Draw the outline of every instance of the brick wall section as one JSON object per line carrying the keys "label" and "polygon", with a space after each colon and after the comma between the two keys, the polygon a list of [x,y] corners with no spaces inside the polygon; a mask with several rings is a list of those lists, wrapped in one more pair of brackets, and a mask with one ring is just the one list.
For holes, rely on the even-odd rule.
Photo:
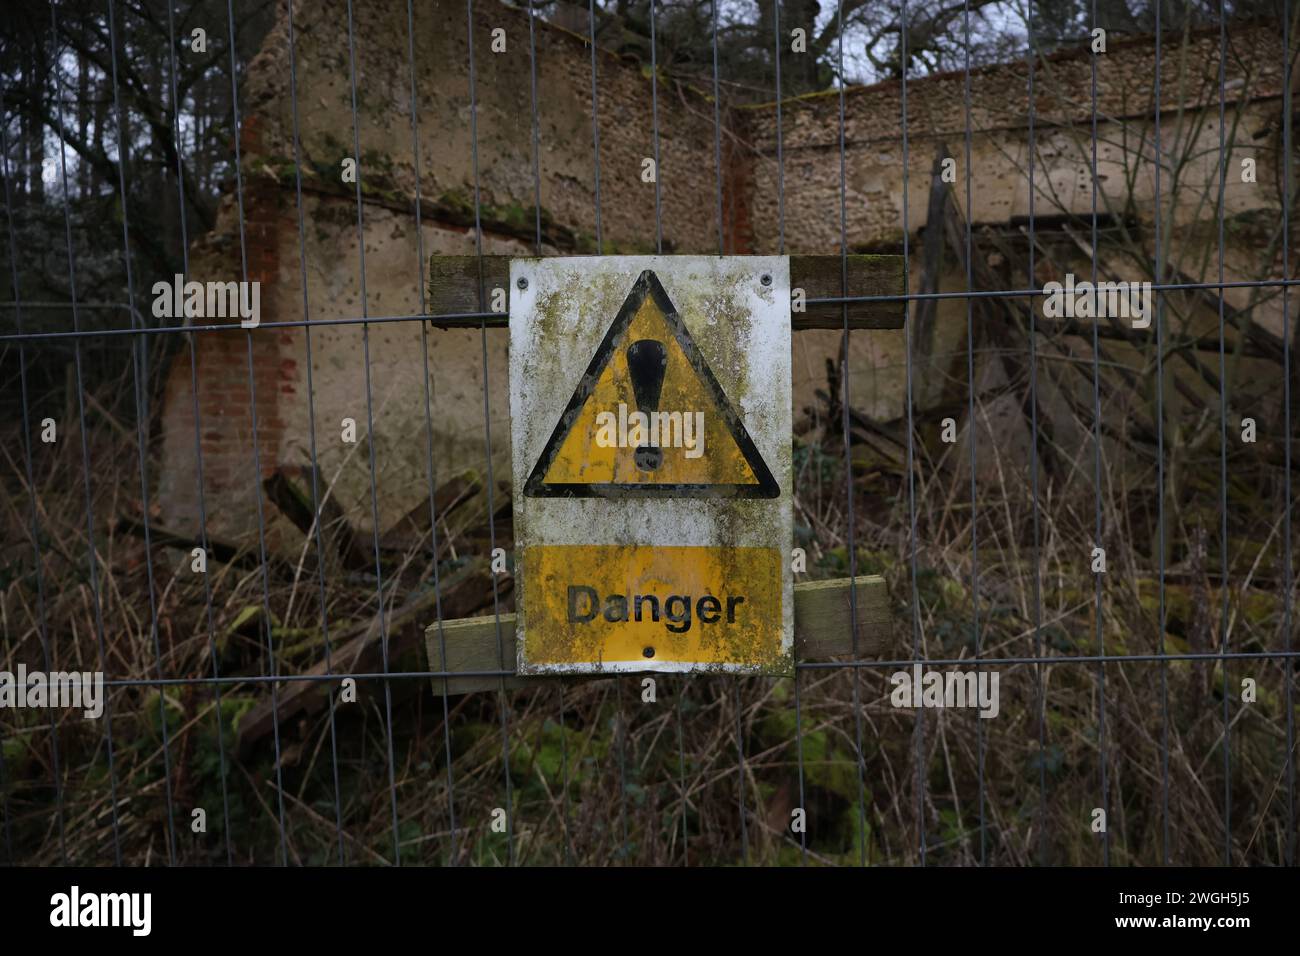
{"label": "brick wall section", "polygon": [[751,150],[728,136],[723,143],[722,161],[724,173],[723,190],[723,208],[725,248],[728,254],[754,254],[754,227],[751,211],[753,201],[755,156]]}
{"label": "brick wall section", "polygon": [[[198,465],[194,449],[193,380],[197,379],[200,447],[209,533],[219,537],[237,536],[257,526],[256,491],[260,479],[275,470],[285,428],[280,399],[294,390],[298,370],[281,356],[281,345],[292,340],[292,330],[257,330],[251,336],[252,391],[250,387],[250,339],[244,331],[195,333],[193,379],[189,348],[180,350],[168,371],[162,416],[164,468],[160,472],[159,497],[166,525],[184,532],[197,533],[199,521]],[[248,280],[261,282],[260,318],[263,323],[278,321],[274,290],[280,264],[281,230],[296,227],[286,219],[280,190],[253,181],[244,194],[245,244]],[[218,229],[191,252],[191,281],[239,281],[243,270],[234,197],[227,197],[220,211]],[[245,124],[240,147],[256,146],[257,124]],[[255,408],[259,475],[255,467],[252,412]],[[270,545],[276,545],[277,522],[270,522]],[[237,327],[238,320],[202,320],[204,324],[226,321]]]}
{"label": "brick wall section", "polygon": [[[303,0],[295,4],[295,50],[302,177],[314,212],[307,222],[310,268],[323,286],[310,305],[312,319],[362,315],[355,247],[355,186],[340,182],[341,160],[354,155],[351,71],[345,0]],[[383,247],[366,262],[370,314],[415,312],[419,305],[378,275],[391,270],[391,254],[389,210],[411,208],[417,186],[410,109],[411,80],[406,11],[401,4],[357,4],[353,9],[360,174],[367,211],[366,245]],[[249,69],[240,97],[245,230],[249,278],[262,281],[262,321],[302,318],[294,175],[287,4],[281,2],[278,20]],[[474,100],[477,112],[478,192],[488,225],[488,251],[514,236],[514,253],[531,247],[535,193],[528,17],[521,11],[485,0],[474,7]],[[581,37],[537,22],[535,38],[539,96],[541,204],[548,252],[596,252],[596,156],[592,136],[591,51]],[[464,5],[437,1],[415,9],[415,61],[420,143],[419,185],[425,223],[463,234],[475,191],[467,24]],[[653,252],[656,247],[655,187],[641,180],[643,159],[655,156],[651,85],[639,64],[598,49],[596,59],[600,148],[600,229],[604,252]],[[212,533],[234,536],[256,529],[247,344],[244,333],[197,335],[197,366],[205,487]],[[711,252],[717,249],[713,110],[709,100],[666,80],[658,89],[660,213],[664,251]],[[252,368],[256,395],[258,444],[263,477],[282,463],[297,463],[306,402],[303,329],[254,331]],[[169,369],[163,420],[165,462],[158,495],[166,521],[194,531],[198,512],[188,350]],[[239,219],[234,195],[225,196],[214,231],[191,251],[191,278],[202,281],[240,278]],[[317,367],[317,415],[329,408],[328,428],[336,435],[338,414],[352,414],[364,428],[366,406],[357,383],[328,363]],[[376,409],[376,440],[409,447],[414,418]],[[435,357],[461,354],[476,365],[477,346],[444,333],[435,339]],[[353,337],[354,327],[316,332],[321,354],[331,355],[329,341]],[[350,467],[341,479],[343,506],[366,481]],[[462,239],[435,239],[424,247],[473,251]],[[492,53],[493,29],[505,28],[507,51]],[[504,340],[490,342],[493,369],[504,362]],[[387,361],[382,341],[375,341],[375,372]],[[266,510],[272,536],[291,533]],[[399,255],[415,263],[414,231]],[[401,511],[399,494],[380,504]],[[326,444],[320,453],[328,461],[338,450]],[[508,444],[499,428],[495,454]],[[461,456],[444,467],[475,463]],[[322,262],[333,245],[344,252]]]}
{"label": "brick wall section", "polygon": [[[1155,44],[1150,36],[1130,39],[1112,39],[1105,54],[1098,54],[1096,114],[1103,120],[1150,116],[1154,108]],[[1056,125],[1090,126],[1092,63],[1090,47],[1083,45],[1056,52],[1035,65],[1035,124],[1041,129]],[[1179,34],[1162,39],[1161,108],[1168,114],[1183,106],[1217,106],[1220,35],[1217,27],[1190,34],[1186,52],[1187,78],[1179,87],[1184,54]],[[1280,31],[1271,26],[1236,27],[1228,36],[1225,81],[1229,105],[1248,89],[1255,98],[1281,95],[1284,63]],[[970,125],[975,132],[1026,128],[1029,119],[1028,68],[1023,59],[970,70]],[[913,139],[960,136],[966,128],[965,71],[951,71],[908,82],[908,136]],[[893,80],[868,86],[848,88],[845,97],[845,140],[848,149],[901,141],[902,82]],[[783,148],[793,150],[809,147],[839,148],[839,94],[831,91],[783,101]],[[759,153],[775,153],[775,112],[769,105],[738,111],[747,118],[741,122]]]}
{"label": "brick wall section", "polygon": [[[845,119],[847,238],[850,245],[896,245],[902,241],[902,87],[898,80],[845,90]],[[971,70],[969,95],[972,138],[973,220],[998,223],[1027,213],[1028,67],[1021,61]],[[787,244],[793,252],[834,252],[840,242],[838,212],[841,193],[839,143],[839,92],[830,91],[783,102],[781,132],[784,157]],[[1035,121],[1038,150],[1039,215],[1052,213],[1050,193],[1073,211],[1088,211],[1092,97],[1092,69],[1090,48],[1082,46],[1056,53],[1035,67]],[[1152,138],[1148,123],[1155,110],[1155,44],[1146,38],[1111,41],[1107,53],[1098,55],[1096,112],[1100,120],[1098,170],[1103,190],[1118,196],[1125,186],[1124,165],[1133,163],[1121,144]],[[924,224],[931,165],[940,141],[964,164],[967,94],[965,73],[959,70],[907,83],[908,181],[908,228],[914,234]],[[1217,129],[1219,34],[1216,28],[1190,35],[1184,52],[1181,36],[1166,36],[1162,44],[1161,99],[1166,150],[1170,147],[1179,103],[1213,112],[1206,129]],[[1281,95],[1284,61],[1279,32],[1271,26],[1236,27],[1228,38],[1225,77],[1229,123],[1237,100],[1245,96],[1257,102]],[[758,251],[774,252],[777,229],[776,115],[770,105],[734,111],[732,122],[757,151],[751,209]],[[1260,122],[1237,132],[1237,148],[1258,151]],[[1266,196],[1251,188],[1228,200],[1258,207]],[[955,190],[964,207],[966,169],[960,165]],[[1138,182],[1138,192],[1152,189],[1147,175]],[[1217,146],[1217,132],[1206,137],[1205,149]]]}
{"label": "brick wall section", "polygon": [[[528,15],[523,11],[487,0],[474,4],[473,81],[465,5],[441,0],[415,9],[415,64],[420,140],[420,189],[426,205],[447,197],[471,208],[475,186],[474,145],[478,147],[477,183],[485,215],[512,214],[524,238],[531,238],[535,187]],[[583,37],[537,21],[534,32],[539,118],[541,206],[547,218],[578,238],[582,249],[594,250],[596,227],[596,161],[592,129],[591,52]],[[655,188],[641,180],[643,159],[654,156],[654,115],[648,67],[598,48],[596,58],[602,238],[621,250],[655,250]],[[355,66],[363,185],[393,187],[404,202],[414,197],[416,181],[410,110],[411,81],[406,10],[402,4],[354,4]],[[306,0],[295,4],[299,117],[305,174],[338,189],[339,161],[355,152],[345,0]],[[700,197],[713,195],[716,185],[712,102],[680,84],[664,80],[658,90],[661,214],[665,245],[676,252],[704,252],[716,249],[716,217],[701,214]],[[249,72],[247,100],[265,128],[259,157],[249,156],[282,168],[293,152],[287,25],[283,21],[271,34]],[[506,51],[493,53],[493,30],[505,30]],[[471,133],[471,101],[477,113],[477,135]]]}

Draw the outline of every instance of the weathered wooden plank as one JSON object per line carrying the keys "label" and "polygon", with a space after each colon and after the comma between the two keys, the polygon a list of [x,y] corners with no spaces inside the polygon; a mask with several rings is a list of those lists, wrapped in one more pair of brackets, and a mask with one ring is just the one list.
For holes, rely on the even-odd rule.
{"label": "weathered wooden plank", "polygon": [[[478,327],[483,320],[446,317],[491,311],[492,289],[508,287],[510,256],[447,256],[435,255],[430,257],[428,314],[445,317],[430,322],[439,328]],[[847,291],[851,296],[872,296],[903,295],[905,288],[902,257],[889,255],[851,255],[847,257]],[[842,285],[841,256],[790,256],[791,288],[803,288],[806,300],[840,296]],[[902,328],[905,314],[904,302],[896,300],[847,303],[848,322],[851,329],[877,329]],[[844,328],[844,307],[838,304],[809,305],[805,311],[792,313],[793,330]],[[503,311],[487,317],[487,327],[506,326],[509,315]]]}
{"label": "weathered wooden plank", "polygon": [[[499,637],[495,615],[451,620],[429,626],[424,633],[430,671],[473,672],[506,670],[513,673],[504,679],[507,689],[540,685],[557,678],[546,676],[515,676],[515,614],[501,614]],[[853,637],[849,578],[794,584],[795,654],[797,662],[853,655]],[[895,646],[889,600],[885,583],[881,576],[857,576],[856,591],[858,658],[879,658]],[[457,694],[500,688],[501,678],[496,676],[446,677],[446,693]],[[431,679],[435,696],[444,692],[444,677]],[[445,641],[446,665],[441,653]]]}
{"label": "weathered wooden plank", "polygon": [[[843,263],[840,256],[790,256],[791,288],[803,288],[807,300],[845,296],[903,295],[905,291],[904,257],[888,255],[849,255]],[[846,311],[850,329],[881,329],[902,328],[906,312],[905,303],[900,300],[840,304],[809,305],[804,313],[792,313],[792,329],[796,331],[815,329],[843,329]],[[843,266],[847,266],[847,283],[844,280]]]}
{"label": "weathered wooden plank", "polygon": [[858,658],[879,657],[894,647],[893,620],[887,590],[883,578],[875,575],[859,575],[856,579],[844,578],[820,581],[797,582],[794,587],[795,633],[795,655],[797,661],[823,660],[842,655],[853,656],[852,605],[856,604],[858,628],[857,638]]}

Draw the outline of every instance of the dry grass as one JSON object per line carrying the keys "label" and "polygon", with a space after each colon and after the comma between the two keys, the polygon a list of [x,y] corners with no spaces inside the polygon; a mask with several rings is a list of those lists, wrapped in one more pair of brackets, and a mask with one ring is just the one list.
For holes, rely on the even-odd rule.
{"label": "dry grass", "polygon": [[[1086,654],[1147,655],[1160,651],[1154,460],[1117,441],[1105,444],[1101,501],[1107,562],[1098,604],[1088,563],[1094,536],[1093,448],[1088,440],[1054,450],[1058,471],[1042,475],[1037,549],[1026,462],[1008,459],[992,431],[981,433],[974,510],[967,445],[942,443],[932,423],[917,423],[915,622],[913,617],[906,468],[855,438],[852,459],[856,570],[886,574],[897,603],[899,657],[951,658],[1045,656],[1045,664],[1000,664],[1001,714],[982,721],[971,711],[900,711],[889,704],[891,666],[805,670],[794,680],[661,677],[648,704],[639,677],[500,695],[494,691],[451,698],[447,709],[420,678],[361,682],[359,701],[285,723],[278,738],[236,754],[238,720],[268,694],[266,683],[224,683],[218,700],[212,684],[116,685],[111,692],[112,773],[105,722],[60,712],[3,711],[5,847],[17,863],[102,862],[198,862],[383,864],[394,859],[394,808],[403,863],[798,864],[804,854],[790,814],[807,809],[807,862],[901,864],[929,864],[1100,864],[1104,840],[1090,828],[1105,769],[1111,863],[1218,863],[1278,863],[1288,854],[1287,666],[1273,659],[1112,663],[1104,667],[1104,735],[1098,664],[1070,660]],[[264,619],[251,610],[270,605],[279,672],[302,672],[324,654],[311,555],[263,594],[259,568],[212,563],[210,602],[188,556],[116,531],[115,517],[139,510],[139,469],[133,428],[88,411],[96,581],[91,583],[80,437],[74,415],[55,446],[36,446],[33,497],[17,432],[4,436],[0,605],[4,666],[54,669],[98,669],[101,641],[112,680],[211,676],[259,676],[266,670]],[[1164,645],[1171,653],[1215,651],[1226,636],[1231,651],[1260,652],[1282,647],[1281,476],[1277,468],[1232,451],[1228,586],[1219,587],[1217,444],[1166,451],[1179,485],[1170,495]],[[843,576],[850,566],[845,459],[835,408],[816,411],[800,430],[797,523],[813,577]],[[332,630],[375,613],[374,581],[337,574],[325,582]],[[429,560],[413,547],[385,595],[391,608],[429,584]],[[493,810],[507,807],[503,738],[509,758],[510,836],[492,831]],[[425,669],[422,652],[397,652],[391,670]],[[1223,688],[1227,687],[1232,759],[1224,777]],[[972,603],[972,532],[978,539],[979,603]],[[1122,395],[1103,408],[1106,421],[1126,421]],[[38,580],[29,509],[34,500],[41,560]],[[1256,680],[1258,700],[1242,704],[1242,678]],[[191,832],[193,808],[206,810],[207,833]],[[147,578],[152,569],[158,626],[156,648]],[[984,395],[976,414],[985,423],[997,396]],[[392,644],[419,648],[415,626]]]}

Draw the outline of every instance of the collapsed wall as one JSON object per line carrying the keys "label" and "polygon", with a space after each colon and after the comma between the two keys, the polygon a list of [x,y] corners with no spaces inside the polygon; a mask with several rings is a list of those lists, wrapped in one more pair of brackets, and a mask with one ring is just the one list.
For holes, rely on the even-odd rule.
{"label": "collapsed wall", "polygon": [[[1028,63],[1015,61],[951,73],[848,89],[843,95],[843,169],[841,163],[840,93],[831,91],[782,102],[737,110],[754,150],[747,177],[753,184],[749,209],[754,252],[772,252],[781,233],[791,252],[824,251],[841,246],[840,202],[843,195],[845,245],[852,251],[908,252],[910,291],[953,293],[972,287],[1018,289],[1093,277],[1094,160],[1096,168],[1096,280],[1152,281],[1157,253],[1168,263],[1165,282],[1204,282],[1218,279],[1219,244],[1216,207],[1222,169],[1225,230],[1222,274],[1227,283],[1283,274],[1279,243],[1283,160],[1282,91],[1285,50],[1271,25],[1236,25],[1226,38],[1222,85],[1223,145],[1220,165],[1220,37],[1217,29],[1163,37],[1159,54],[1153,37],[1115,41],[1096,55],[1095,92],[1092,49],[1086,43],[1036,61],[1031,92]],[[1011,357],[1006,349],[1027,349],[1030,307],[1043,329],[1042,299],[970,300],[954,297],[912,307],[910,331],[873,331],[849,359],[854,405],[877,420],[898,420],[905,412],[907,335],[912,335],[918,426],[935,438],[943,416],[965,417],[968,349],[976,350],[975,390],[990,397],[979,416],[974,461],[981,482],[1027,471],[1031,438],[1025,400],[1007,384],[1025,375],[1025,357]],[[1154,433],[1153,329],[1133,336],[1102,338],[1102,378],[1124,368],[1125,384],[1100,383],[1119,400],[1105,412],[1115,422],[1131,416]],[[1065,460],[1092,446],[1092,376],[1039,375],[1039,427]],[[1280,399],[1276,361],[1237,357],[1229,368],[1232,415],[1274,415]],[[1284,322],[1280,295],[1243,285],[1223,290],[1224,309],[1279,355]],[[1183,353],[1166,367],[1170,422],[1180,401],[1218,408],[1214,374],[1203,373],[1218,357]],[[1164,297],[1168,329],[1212,343],[1219,331],[1216,289]],[[1084,334],[1038,341],[1049,370],[1093,361],[1087,321]],[[948,460],[972,460],[966,422]],[[969,280],[964,246],[968,240],[973,253]],[[1117,462],[1125,454],[1112,445],[1106,455]],[[1228,328],[1228,350],[1235,352],[1235,330]]]}
{"label": "collapsed wall", "polygon": [[[720,247],[715,210],[722,190],[724,249],[730,253],[775,253],[780,233],[789,252],[833,254],[841,250],[839,93],[801,97],[781,104],[781,185],[774,106],[725,111],[719,171],[712,103],[686,85],[660,80],[656,101],[644,66],[597,49],[593,131],[592,52],[581,37],[534,20],[538,128],[534,145],[529,19],[524,12],[488,1],[474,5],[472,58],[464,6],[438,1],[416,5],[410,25],[403,4],[354,7],[354,67],[343,0],[295,3],[292,64],[286,6],[247,74],[241,120],[243,231],[237,195],[224,197],[217,227],[191,254],[192,279],[239,279],[245,252],[249,279],[262,281],[262,323],[310,321],[310,326],[197,334],[195,353],[204,490],[212,532],[236,535],[257,527],[257,484],[278,469],[318,462],[332,496],[360,529],[372,527],[372,488],[381,530],[427,501],[429,464],[441,482],[463,469],[509,474],[505,332],[431,329],[411,320],[347,326],[330,320],[411,315],[425,311],[422,257],[437,254],[653,253],[660,232],[665,253],[713,253]],[[944,146],[958,162],[950,208],[965,210],[966,77],[947,73],[908,83],[907,221],[904,225],[900,84],[890,83],[845,91],[844,237],[849,248],[900,252],[908,234],[911,290],[926,281],[922,250],[936,151]],[[1170,253],[1204,275],[1206,193],[1217,185],[1217,31],[1190,37],[1180,60],[1196,68],[1170,75],[1172,51],[1165,49],[1165,155],[1182,175]],[[1019,236],[1029,211],[1027,74],[1021,62],[971,74],[971,224]],[[1149,93],[1154,47],[1147,39],[1113,48],[1098,76],[1098,172],[1103,210],[1116,205],[1121,225],[1147,202],[1154,187]],[[1276,217],[1281,46],[1267,29],[1233,33],[1228,86],[1231,161],[1257,159],[1257,184],[1228,182],[1226,208],[1235,223]],[[1076,95],[1091,82],[1087,49],[1049,58],[1035,82],[1035,216],[1091,212],[1091,102]],[[189,352],[171,368],[166,390],[160,499],[165,524],[195,528],[199,492]],[[904,332],[900,330],[854,334],[849,357],[853,404],[878,419],[896,418],[904,407]],[[915,343],[930,363],[918,369],[918,396],[923,408],[942,406],[953,378],[945,362],[965,350],[966,302],[943,300]],[[817,403],[827,360],[839,354],[839,332],[795,335],[795,415]],[[1088,269],[1082,246],[1058,230],[1074,251],[1040,259],[1039,283],[1065,268]],[[965,266],[950,254],[930,281],[940,292],[965,289]],[[1250,240],[1233,245],[1225,265],[1229,276],[1259,266]],[[268,510],[272,548],[293,544],[299,532]],[[654,158],[657,119],[659,194],[643,177],[646,160]],[[356,159],[362,202],[341,173],[346,159]],[[345,419],[356,422],[357,442],[342,440]],[[1026,281],[1004,262],[1002,282]],[[1233,305],[1249,305],[1249,292],[1232,290]],[[301,236],[297,174],[302,173]],[[295,164],[295,106],[300,144]]]}
{"label": "collapsed wall", "polygon": [[[361,528],[371,527],[370,461],[373,453],[381,527],[427,500],[429,459],[442,479],[463,469],[486,470],[490,453],[497,474],[508,474],[505,332],[425,329],[416,321],[330,326],[330,320],[419,314],[424,311],[422,254],[532,254],[536,249],[536,182],[540,182],[541,253],[648,253],[656,249],[655,186],[642,180],[643,159],[654,156],[651,90],[637,63],[596,51],[599,129],[591,128],[591,49],[572,34],[538,25],[535,33],[540,151],[534,168],[528,16],[510,7],[482,2],[474,10],[473,74],[464,6],[441,2],[417,4],[411,33],[403,4],[363,4],[354,8],[356,120],[354,143],[351,63],[344,0],[296,3],[291,64],[287,4],[248,73],[242,106],[242,236],[238,195],[224,196],[217,227],[191,254],[192,279],[240,279],[242,249],[247,251],[248,279],[261,282],[262,323],[310,320],[311,327],[197,334],[195,351],[204,490],[213,533],[238,535],[256,526],[256,485],[278,467],[307,465],[314,451],[334,496]],[[665,252],[709,252],[717,250],[716,226],[699,197],[715,195],[712,110],[685,92],[658,101],[660,217]],[[166,524],[197,528],[198,492],[189,352],[169,372],[163,416],[163,470],[159,497]],[[359,159],[360,217],[354,183],[342,181],[343,161]],[[294,539],[295,530],[272,516],[272,544]],[[341,441],[344,418],[357,423],[357,443]],[[302,236],[298,226],[296,172],[302,172]],[[597,134],[601,203],[595,202]],[[432,449],[426,445],[426,380]],[[301,147],[294,162],[295,106]],[[411,86],[415,85],[416,131],[411,122]],[[483,229],[475,233],[476,195]]]}
{"label": "collapsed wall", "polygon": [[[926,230],[937,156],[951,156],[951,204],[965,230],[967,211],[977,250],[985,236],[1019,258],[1005,269],[1002,288],[1025,288],[1030,214],[1043,240],[1065,239],[1054,258],[1038,253],[1033,285],[1040,287],[1071,267],[1081,278],[1091,273],[1088,221],[1093,211],[1094,78],[1091,48],[1085,44],[1050,55],[1034,67],[1032,104],[1028,63],[1020,60],[971,70],[937,74],[903,84],[897,80],[846,90],[843,97],[843,174],[841,170],[840,93],[834,90],[783,101],[779,116],[772,103],[736,111],[751,144],[749,218],[753,253],[774,253],[780,234],[790,252],[831,252],[841,248],[840,202],[843,194],[844,235],[850,251],[904,251],[904,235],[909,236],[909,289],[922,292],[925,255],[920,243]],[[1219,30],[1164,36],[1160,52],[1161,175],[1160,208],[1164,210],[1162,254],[1190,280],[1204,280],[1217,259],[1216,197],[1219,184]],[[1281,111],[1284,53],[1277,29],[1259,25],[1235,28],[1227,37],[1225,62],[1225,216],[1232,227],[1225,251],[1225,279],[1257,278],[1267,238],[1254,225],[1275,224],[1280,213]],[[1095,79],[1097,210],[1102,220],[1102,279],[1109,258],[1120,278],[1151,279],[1115,240],[1113,223],[1128,223],[1128,238],[1154,262],[1156,63],[1154,37],[1113,41],[1098,55]],[[860,385],[854,402],[876,418],[900,417],[905,395],[904,331],[870,333],[871,350],[851,371]],[[918,350],[939,357],[965,352],[966,301],[942,300]],[[917,397],[923,406],[941,403],[949,370],[938,363],[918,370]],[[949,251],[933,291],[957,292],[967,287],[964,263]],[[1260,305],[1255,320],[1281,336],[1280,301]],[[1224,293],[1231,307],[1251,305],[1251,289],[1239,288]],[[1254,163],[1254,182],[1242,182],[1242,160]],[[1069,234],[1061,230],[1068,219],[1077,220]]]}

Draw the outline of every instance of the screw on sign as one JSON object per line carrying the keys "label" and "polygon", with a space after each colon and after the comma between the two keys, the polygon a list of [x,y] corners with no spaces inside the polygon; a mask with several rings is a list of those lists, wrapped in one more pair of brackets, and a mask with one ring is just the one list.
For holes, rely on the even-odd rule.
{"label": "screw on sign", "polygon": [[510,353],[514,504],[520,596],[517,638],[521,673],[653,670],[788,673],[792,668],[792,576],[787,559],[793,528],[792,506],[789,264],[785,257],[582,257],[514,260],[511,264]]}

